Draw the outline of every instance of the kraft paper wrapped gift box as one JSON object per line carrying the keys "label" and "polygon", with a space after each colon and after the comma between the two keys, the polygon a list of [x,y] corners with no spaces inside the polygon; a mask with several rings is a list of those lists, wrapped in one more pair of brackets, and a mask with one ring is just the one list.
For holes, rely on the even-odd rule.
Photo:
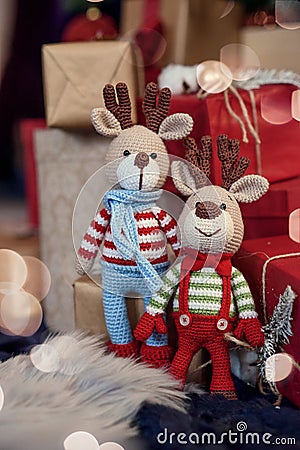
{"label": "kraft paper wrapped gift box", "polygon": [[[152,19],[154,23],[161,20],[164,36],[166,40],[166,50],[159,63],[165,65],[169,63],[186,64],[196,64],[208,59],[219,59],[219,51],[222,46],[229,43],[239,42],[239,31],[242,20],[243,8],[237,1],[231,13],[220,19],[225,10],[226,2],[216,0],[123,0],[121,7],[121,35],[132,36],[139,30],[150,25],[149,17],[152,12]],[[157,12],[153,13],[157,8]]]}
{"label": "kraft paper wrapped gift box", "polygon": [[[75,319],[76,327],[90,332],[96,334],[101,334],[105,340],[108,340],[108,333],[106,328],[102,300],[101,276],[97,276],[93,279],[85,275],[74,282],[74,295]],[[144,307],[143,300],[139,298],[127,298],[127,307],[129,320],[133,329],[136,325],[138,320],[144,311]]]}
{"label": "kraft paper wrapped gift box", "polygon": [[[40,229],[41,257],[50,270],[52,281],[50,293],[43,303],[47,325],[54,330],[68,330],[74,328],[75,322],[74,316],[73,283],[78,277],[75,270],[75,249],[83,236],[91,219],[94,215],[100,200],[107,187],[105,178],[100,176],[93,178],[93,180],[78,198],[81,189],[92,174],[104,165],[105,156],[110,140],[100,136],[94,132],[78,133],[65,131],[57,129],[47,129],[45,130],[37,130],[35,134],[35,154],[37,165]],[[79,207],[76,213],[73,221],[73,211],[76,203]]]}
{"label": "kraft paper wrapped gift box", "polygon": [[[93,108],[103,106],[102,89],[106,83],[115,83],[122,81],[127,83],[131,98],[134,99],[143,94],[144,80],[139,51],[129,41],[102,41],[100,42],[82,42],[50,44],[44,45],[42,50],[43,64],[44,93],[47,125],[51,127],[70,128],[74,129],[83,128],[91,128],[90,113]],[[136,112],[135,103],[132,101],[133,113],[133,120],[136,121]]]}

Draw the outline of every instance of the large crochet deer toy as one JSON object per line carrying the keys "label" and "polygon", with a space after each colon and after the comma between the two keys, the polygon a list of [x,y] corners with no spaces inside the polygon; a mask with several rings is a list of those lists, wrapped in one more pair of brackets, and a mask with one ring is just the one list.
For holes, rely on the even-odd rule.
{"label": "large crochet deer toy", "polygon": [[224,335],[234,330],[234,335],[241,340],[244,336],[251,346],[262,346],[264,341],[263,335],[249,288],[242,274],[231,265],[231,258],[242,242],[244,227],[238,202],[252,202],[259,199],[268,189],[267,179],[257,175],[243,175],[250,162],[245,158],[238,159],[239,141],[229,139],[224,134],[218,137],[218,156],[222,163],[223,187],[211,185],[208,179],[210,172],[210,161],[212,153],[212,141],[209,136],[203,137],[199,150],[194,140],[190,138],[186,139],[187,159],[192,165],[177,161],[172,164],[172,173],[175,184],[181,193],[190,196],[182,213],[178,223],[182,225],[182,241],[184,257],[169,270],[164,277],[164,285],[152,298],[134,333],[137,339],[144,340],[153,332],[165,308],[172,293],[176,291],[173,307],[175,323],[178,333],[178,349],[172,362],[171,373],[177,378],[185,382],[187,371],[194,354],[203,347],[209,351],[211,356],[213,371],[210,389],[212,393],[220,393],[230,399],[235,399],[236,395],[230,371],[228,343]]}
{"label": "large crochet deer toy", "polygon": [[[92,111],[91,118],[96,131],[101,135],[113,137],[107,153],[106,163],[107,176],[114,187],[104,195],[104,208],[98,212],[87,230],[78,253],[79,264],[77,266],[78,273],[88,272],[92,266],[100,245],[104,241],[101,263],[102,268],[103,305],[107,329],[110,337],[109,349],[122,357],[139,354],[139,345],[133,338],[127,315],[125,296],[139,295],[143,297],[146,307],[152,295],[161,285],[161,274],[168,268],[168,259],[165,240],[170,244],[177,256],[180,248],[176,233],[176,222],[167,212],[155,205],[162,192],[159,188],[164,184],[169,168],[169,161],[166,148],[163,140],[182,139],[189,134],[193,126],[193,119],[188,115],[179,113],[168,116],[171,94],[169,89],[162,89],[159,93],[156,84],[150,83],[146,88],[143,106],[147,126],[133,125],[131,118],[131,104],[126,84],[118,83],[115,90],[112,85],[105,85],[103,93],[106,108],[97,108]],[[156,366],[165,365],[170,359],[170,349],[165,335],[154,332],[140,350],[141,360]]]}

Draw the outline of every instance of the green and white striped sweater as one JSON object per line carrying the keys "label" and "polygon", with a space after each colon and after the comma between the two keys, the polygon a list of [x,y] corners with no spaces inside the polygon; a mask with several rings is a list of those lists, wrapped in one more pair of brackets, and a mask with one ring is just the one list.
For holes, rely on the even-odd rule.
{"label": "green and white striped sweater", "polygon": [[[204,268],[200,271],[191,273],[188,295],[189,312],[193,314],[199,314],[207,316],[214,316],[218,315],[221,305],[223,288],[222,277],[212,268]],[[237,269],[233,267],[231,278],[231,296],[230,317],[249,318],[253,318],[257,316],[253,299],[247,283],[244,277]],[[147,312],[153,315],[164,311],[171,296],[176,290],[173,306],[175,312],[179,310],[178,298],[179,288],[181,262],[172,267],[163,278],[163,285],[161,289],[155,293],[151,299],[147,308]]]}

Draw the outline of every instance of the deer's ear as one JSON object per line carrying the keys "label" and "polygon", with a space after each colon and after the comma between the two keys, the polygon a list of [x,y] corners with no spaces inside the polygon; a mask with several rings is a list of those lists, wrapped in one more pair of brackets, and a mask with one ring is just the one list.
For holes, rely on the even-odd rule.
{"label": "deer's ear", "polygon": [[111,112],[104,108],[94,108],[91,113],[91,120],[96,131],[103,136],[114,137],[118,136],[122,130],[119,122]]}
{"label": "deer's ear", "polygon": [[175,113],[168,117],[163,120],[159,128],[158,135],[164,140],[178,140],[183,138],[189,135],[192,130],[193,126],[193,120],[191,116],[187,114],[181,113]]}
{"label": "deer's ear", "polygon": [[197,189],[195,181],[189,169],[188,165],[181,161],[174,161],[171,165],[171,172],[173,181],[175,185],[179,192],[186,196],[192,195]]}
{"label": "deer's ear", "polygon": [[267,191],[269,187],[269,183],[266,178],[259,175],[246,175],[233,183],[229,190],[230,193],[232,193],[237,201],[243,203],[250,203],[255,201],[262,197]]}

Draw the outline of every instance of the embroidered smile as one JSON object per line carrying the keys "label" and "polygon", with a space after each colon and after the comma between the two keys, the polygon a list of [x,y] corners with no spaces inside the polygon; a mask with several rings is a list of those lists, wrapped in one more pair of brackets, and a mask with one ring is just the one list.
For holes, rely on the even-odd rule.
{"label": "embroidered smile", "polygon": [[218,229],[211,233],[207,233],[203,231],[197,227],[194,228],[200,233],[207,237],[211,237],[215,235],[220,231],[221,231],[221,228]]}

